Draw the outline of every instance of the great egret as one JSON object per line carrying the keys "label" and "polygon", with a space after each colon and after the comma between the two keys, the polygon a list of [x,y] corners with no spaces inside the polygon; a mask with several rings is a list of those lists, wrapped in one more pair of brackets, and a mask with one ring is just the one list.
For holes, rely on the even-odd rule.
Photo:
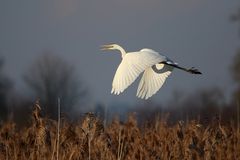
{"label": "great egret", "polygon": [[144,72],[139,84],[137,91],[137,97],[144,99],[147,99],[156,93],[162,86],[166,79],[171,73],[174,68],[177,68],[193,74],[200,74],[202,73],[193,67],[189,69],[180,66],[165,56],[161,55],[157,52],[151,49],[145,48],[139,51],[135,52],[130,52],[126,53],[126,52],[120,45],[116,44],[110,44],[101,46],[101,50],[117,50],[121,52],[122,60],[115,74],[112,84],[112,88],[111,93],[118,95],[124,91],[128,86],[132,84],[141,73]]}

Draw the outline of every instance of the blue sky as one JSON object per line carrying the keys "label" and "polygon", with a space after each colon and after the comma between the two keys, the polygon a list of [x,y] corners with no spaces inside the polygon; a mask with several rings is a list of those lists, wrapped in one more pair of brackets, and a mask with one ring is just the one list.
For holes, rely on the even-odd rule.
{"label": "blue sky", "polygon": [[175,0],[150,0],[146,1],[142,0],[54,0],[43,0],[39,1],[25,0],[1,0],[0,5],[0,52],[6,61],[5,70],[7,73],[16,83],[15,87],[19,90],[25,89],[22,77],[24,73],[31,65],[35,59],[48,50],[62,57],[75,66],[78,74],[88,87],[92,96],[93,102],[98,101],[105,103],[138,103],[144,102],[135,97],[138,82],[136,82],[120,96],[114,96],[110,94],[112,80],[116,69],[121,59],[120,54],[113,52],[103,52],[98,49],[100,45],[108,43],[119,43],[128,51],[135,51],[144,48],[151,48],[167,56],[182,65],[189,67],[194,66],[203,72],[203,76],[196,76],[188,74],[178,70],[174,71],[160,91],[151,99],[157,103],[161,103],[169,99],[175,90],[181,90],[188,93],[194,92],[197,88],[206,88],[214,86],[220,86],[226,93],[230,93],[233,87],[233,83],[230,76],[229,67],[232,61],[234,55],[239,45],[237,30],[237,26],[229,21],[229,16],[237,11],[240,6],[239,0]]}

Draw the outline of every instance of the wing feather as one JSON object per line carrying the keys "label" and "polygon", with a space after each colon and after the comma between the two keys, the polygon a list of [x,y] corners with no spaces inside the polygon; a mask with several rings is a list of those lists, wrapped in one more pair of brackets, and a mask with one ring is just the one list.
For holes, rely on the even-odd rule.
{"label": "wing feather", "polygon": [[[162,69],[158,71],[162,71],[161,72],[157,73],[152,69],[152,67],[147,68],[144,72],[139,84],[137,92],[137,97],[144,99],[144,98],[147,99],[153,95],[161,88],[164,83],[166,79],[171,73],[173,69],[173,67],[171,66],[161,64],[162,65],[163,65]],[[160,64],[155,65],[157,66],[160,65]]]}
{"label": "wing feather", "polygon": [[163,57],[156,52],[152,50],[145,50],[147,49],[136,52],[131,52],[126,54],[123,58],[119,66],[118,67],[112,82],[112,88],[111,93],[113,94],[117,94],[117,95],[123,92],[128,86],[132,84],[141,73],[146,69],[160,62],[165,60]]}

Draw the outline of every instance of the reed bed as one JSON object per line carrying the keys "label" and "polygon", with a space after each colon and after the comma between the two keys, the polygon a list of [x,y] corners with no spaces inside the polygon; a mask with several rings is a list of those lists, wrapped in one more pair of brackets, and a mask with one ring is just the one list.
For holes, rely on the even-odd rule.
{"label": "reed bed", "polygon": [[194,120],[187,123],[182,121],[170,126],[166,120],[157,117],[153,123],[147,123],[139,128],[136,117],[131,113],[125,123],[121,122],[116,118],[111,123],[104,127],[102,121],[92,113],[87,113],[82,120],[76,123],[71,123],[61,118],[60,130],[58,135],[58,121],[45,118],[40,116],[41,108],[36,102],[32,115],[31,125],[27,127],[18,129],[14,123],[10,121],[1,125],[0,130],[0,160],[57,160],[55,159],[64,160],[136,160],[189,160],[235,160],[240,159],[240,133],[236,126],[232,124],[221,124],[220,119],[214,119],[206,125],[203,125]]}

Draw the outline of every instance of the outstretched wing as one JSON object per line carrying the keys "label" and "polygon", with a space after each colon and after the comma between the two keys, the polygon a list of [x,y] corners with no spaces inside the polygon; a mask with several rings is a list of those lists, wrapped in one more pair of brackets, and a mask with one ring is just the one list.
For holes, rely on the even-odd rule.
{"label": "outstretched wing", "polygon": [[161,88],[164,83],[166,79],[171,73],[173,69],[173,67],[168,65],[162,64],[158,64],[151,67],[150,67],[145,70],[143,75],[140,81],[137,92],[137,97],[144,99],[144,98],[147,99],[153,95]]}
{"label": "outstretched wing", "polygon": [[134,52],[128,53],[123,57],[122,61],[119,66],[115,74],[112,84],[112,89],[111,93],[119,95],[122,92],[130,85],[133,83],[140,74],[141,73],[147,68],[148,68],[164,60],[163,59],[156,51],[150,50],[145,49],[138,52]]}

